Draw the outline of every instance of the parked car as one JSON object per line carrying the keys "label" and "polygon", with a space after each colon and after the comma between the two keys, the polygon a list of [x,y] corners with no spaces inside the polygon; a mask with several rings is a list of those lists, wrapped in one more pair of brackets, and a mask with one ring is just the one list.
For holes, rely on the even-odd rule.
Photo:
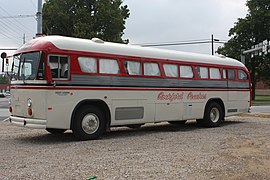
{"label": "parked car", "polygon": [[6,97],[5,93],[0,92],[0,98],[5,97]]}
{"label": "parked car", "polygon": [[10,96],[10,91],[6,91],[5,94],[5,96]]}

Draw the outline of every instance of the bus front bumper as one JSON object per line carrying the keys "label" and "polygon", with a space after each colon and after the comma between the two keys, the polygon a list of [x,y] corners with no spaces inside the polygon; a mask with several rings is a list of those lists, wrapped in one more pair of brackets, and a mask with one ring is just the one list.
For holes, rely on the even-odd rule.
{"label": "bus front bumper", "polygon": [[46,127],[47,121],[43,119],[37,119],[25,118],[13,116],[10,116],[10,123],[17,126],[29,128],[38,129],[46,129]]}

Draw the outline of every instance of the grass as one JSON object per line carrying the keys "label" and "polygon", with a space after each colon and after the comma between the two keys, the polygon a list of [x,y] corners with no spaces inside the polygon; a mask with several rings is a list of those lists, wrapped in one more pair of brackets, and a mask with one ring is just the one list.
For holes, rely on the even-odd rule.
{"label": "grass", "polygon": [[257,95],[256,94],[255,99],[252,104],[253,105],[257,106],[262,105],[270,105],[270,95]]}

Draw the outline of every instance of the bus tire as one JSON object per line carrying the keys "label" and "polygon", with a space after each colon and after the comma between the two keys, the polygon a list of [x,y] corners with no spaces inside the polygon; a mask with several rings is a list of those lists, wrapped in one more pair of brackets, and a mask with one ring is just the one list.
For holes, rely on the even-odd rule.
{"label": "bus tire", "polygon": [[67,130],[65,129],[60,129],[50,128],[46,128],[46,132],[47,131],[52,134],[62,134]]}
{"label": "bus tire", "polygon": [[88,106],[84,106],[79,109],[76,113],[75,118],[73,124],[72,130],[75,137],[80,140],[92,140],[96,139],[102,135],[105,131],[106,127],[106,120],[104,115],[99,108],[98,108],[94,106],[90,105]]}
{"label": "bus tire", "polygon": [[207,106],[204,113],[204,119],[197,123],[205,127],[218,127],[222,123],[224,118],[223,115],[224,114],[222,109],[220,105],[221,104],[219,104],[215,102],[210,102]]}

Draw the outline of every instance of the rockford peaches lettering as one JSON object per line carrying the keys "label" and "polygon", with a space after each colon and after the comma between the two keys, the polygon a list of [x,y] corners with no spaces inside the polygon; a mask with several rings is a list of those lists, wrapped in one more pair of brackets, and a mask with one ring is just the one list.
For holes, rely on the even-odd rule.
{"label": "rockford peaches lettering", "polygon": [[169,93],[165,94],[164,92],[160,92],[158,95],[157,99],[160,100],[169,100],[171,102],[177,100],[182,100],[183,98],[184,93],[183,92],[181,93]]}
{"label": "rockford peaches lettering", "polygon": [[191,92],[189,92],[187,96],[187,99],[190,100],[199,100],[206,99],[206,94],[199,93],[195,94],[194,94]]}

